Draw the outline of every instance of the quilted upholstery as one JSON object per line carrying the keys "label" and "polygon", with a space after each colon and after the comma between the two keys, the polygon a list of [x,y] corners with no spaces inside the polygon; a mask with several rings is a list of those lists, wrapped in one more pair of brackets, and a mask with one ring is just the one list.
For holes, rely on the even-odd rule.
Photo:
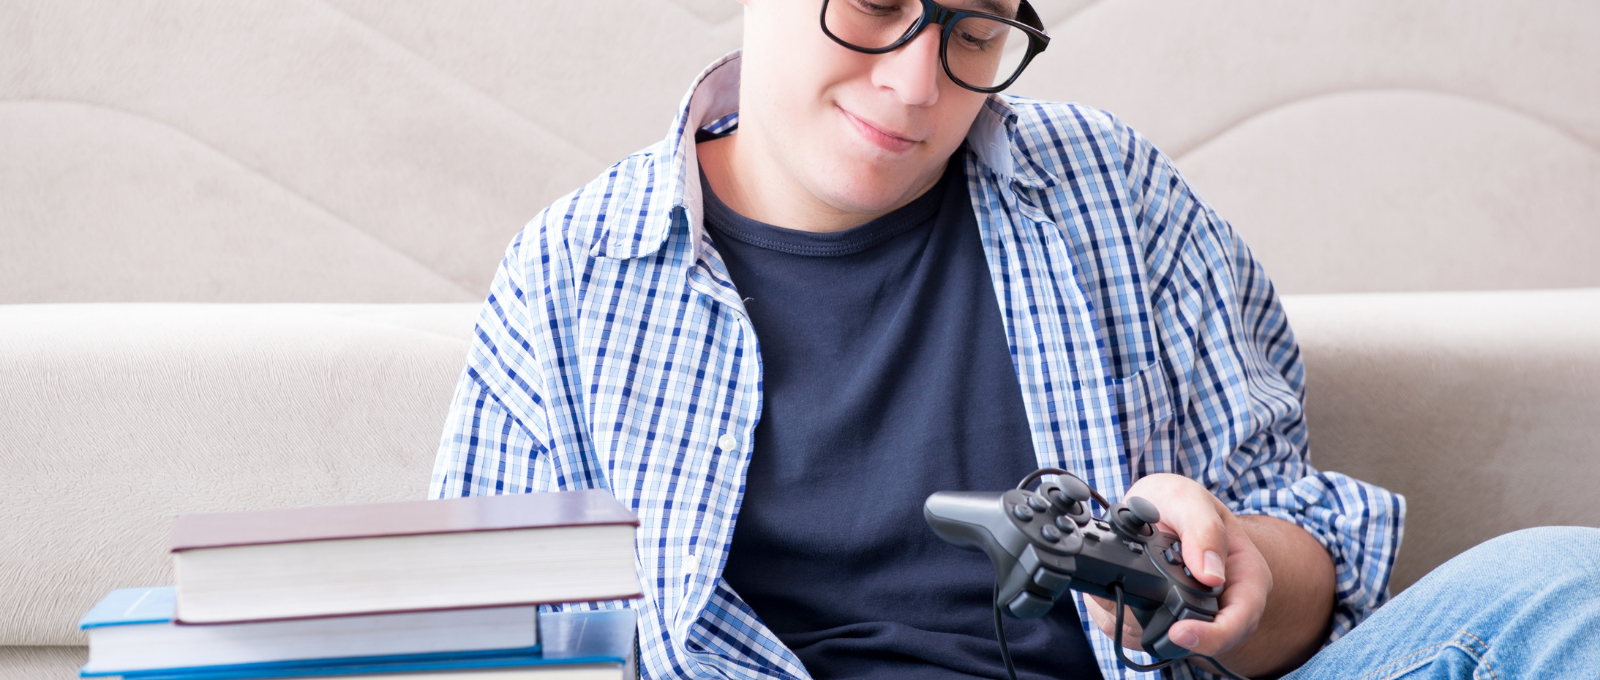
{"label": "quilted upholstery", "polygon": [[[702,66],[741,41],[740,9],[733,0],[648,0],[626,4],[350,0],[297,0],[239,5],[198,0],[10,0],[0,10],[0,215],[0,302],[137,301],[467,302],[480,296],[508,238],[539,209],[622,156],[661,138],[684,88]],[[1600,78],[1600,45],[1586,30],[1600,22],[1600,5],[1586,0],[1303,3],[1242,0],[1214,3],[1039,0],[1055,41],[1013,90],[1020,94],[1084,102],[1121,114],[1176,159],[1200,190],[1243,231],[1286,292],[1526,288],[1600,285],[1591,255],[1600,247]]]}
{"label": "quilted upholstery", "polygon": [[0,302],[131,301],[297,301],[436,302],[479,300],[510,236],[545,205],[628,153],[663,137],[682,92],[699,68],[738,45],[741,29],[735,2],[628,2],[628,20],[618,22],[612,3],[557,3],[313,0],[239,4],[188,0],[145,2],[13,0],[0,10],[0,249],[9,255],[0,275]]}
{"label": "quilted upholstery", "polygon": [[1208,2],[1100,0],[1075,12],[1057,13],[1050,52],[1017,84],[1017,90],[1047,98],[1087,102],[1119,114],[1171,156],[1194,184],[1245,235],[1282,289],[1294,293],[1420,290],[1476,290],[1600,285],[1600,211],[1600,45],[1590,28],[1600,24],[1600,4],[1581,0],[1505,3],[1492,0],[1308,3],[1243,0]]}

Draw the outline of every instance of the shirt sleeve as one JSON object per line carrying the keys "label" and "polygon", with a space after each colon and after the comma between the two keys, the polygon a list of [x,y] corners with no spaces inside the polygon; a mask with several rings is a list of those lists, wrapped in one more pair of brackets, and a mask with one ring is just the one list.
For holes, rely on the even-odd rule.
{"label": "shirt sleeve", "polygon": [[1401,538],[1405,505],[1402,496],[1340,473],[1320,471],[1310,464],[1304,407],[1305,372],[1292,329],[1264,269],[1229,224],[1198,197],[1169,160],[1147,140],[1113,118],[1113,133],[1123,156],[1123,169],[1146,244],[1152,312],[1161,336],[1163,357],[1175,409],[1167,438],[1173,470],[1136,470],[1136,475],[1164,471],[1184,473],[1207,486],[1236,513],[1274,516],[1301,526],[1326,548],[1335,566],[1337,600],[1327,643],[1345,634],[1388,598],[1387,587]]}
{"label": "shirt sleeve", "polygon": [[540,392],[541,370],[528,345],[530,318],[522,261],[522,235],[518,235],[503,258],[476,323],[465,366],[452,399],[429,488],[430,499],[552,490],[552,473],[544,396]]}

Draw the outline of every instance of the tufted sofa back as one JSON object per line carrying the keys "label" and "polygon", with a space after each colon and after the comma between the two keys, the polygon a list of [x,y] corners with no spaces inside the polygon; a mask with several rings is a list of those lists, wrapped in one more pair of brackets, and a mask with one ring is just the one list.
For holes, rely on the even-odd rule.
{"label": "tufted sofa back", "polygon": [[[741,41],[740,6],[732,0],[666,0],[568,3],[330,0],[271,2],[11,0],[0,13],[0,302],[159,301],[447,302],[479,300],[510,236],[545,204],[664,135],[678,101],[697,70]],[[1586,0],[1320,3],[1036,0],[1055,41],[1012,91],[1019,94],[1085,103],[1114,111],[1156,141],[1253,245],[1282,289],[1289,293],[1600,286],[1600,106],[1600,45],[1589,28],[1600,24],[1600,5]]]}

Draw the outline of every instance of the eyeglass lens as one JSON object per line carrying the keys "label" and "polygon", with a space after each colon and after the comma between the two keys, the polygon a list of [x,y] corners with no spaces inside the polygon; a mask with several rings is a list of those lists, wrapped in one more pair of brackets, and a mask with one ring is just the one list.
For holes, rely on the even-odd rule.
{"label": "eyeglass lens", "polygon": [[[981,88],[993,87],[1009,80],[1022,68],[1029,43],[1028,34],[1011,24],[977,17],[963,17],[951,29],[944,56],[952,76],[963,84]],[[922,16],[922,3],[916,0],[829,0],[824,18],[829,31],[840,40],[862,49],[880,49],[888,46],[903,38]]]}

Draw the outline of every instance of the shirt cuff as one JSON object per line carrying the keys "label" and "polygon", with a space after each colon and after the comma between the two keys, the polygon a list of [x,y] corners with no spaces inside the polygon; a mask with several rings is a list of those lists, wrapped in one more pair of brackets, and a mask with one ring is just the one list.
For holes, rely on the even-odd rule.
{"label": "shirt cuff", "polygon": [[1253,491],[1232,509],[1237,514],[1266,515],[1294,523],[1307,531],[1327,550],[1334,563],[1336,601],[1329,634],[1324,646],[1347,633],[1389,598],[1388,585],[1402,536],[1406,500],[1400,495],[1340,473],[1323,472],[1303,477],[1283,487]]}

